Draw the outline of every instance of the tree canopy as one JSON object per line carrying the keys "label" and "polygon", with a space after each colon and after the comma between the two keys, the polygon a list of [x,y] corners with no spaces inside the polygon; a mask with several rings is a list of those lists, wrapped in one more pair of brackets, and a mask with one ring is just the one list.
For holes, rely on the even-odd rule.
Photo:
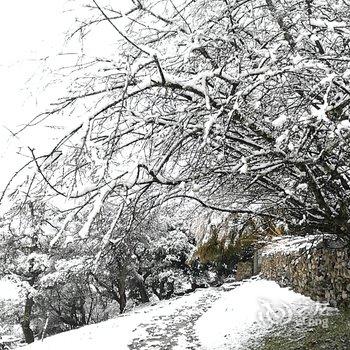
{"label": "tree canopy", "polygon": [[77,126],[64,136],[51,151],[44,155],[33,154],[32,169],[36,178],[29,191],[34,196],[45,188],[46,196],[69,199],[72,204],[69,217],[59,232],[64,233],[66,224],[78,213],[85,213],[86,221],[80,232],[80,237],[86,237],[98,213],[111,201],[130,215],[135,208],[149,209],[171,199],[188,198],[210,208],[223,211],[271,217],[300,232],[333,232],[347,237],[349,232],[349,80],[349,7],[346,1],[331,2],[323,0],[309,1],[256,0],[232,1],[226,0],[152,1],[134,0],[132,9],[125,13],[93,1],[89,19],[84,19],[78,31],[90,35],[100,25],[107,22],[116,34],[116,54],[111,59],[82,56],[79,65],[72,69],[73,79],[67,95],[61,98],[50,112],[80,117]]}

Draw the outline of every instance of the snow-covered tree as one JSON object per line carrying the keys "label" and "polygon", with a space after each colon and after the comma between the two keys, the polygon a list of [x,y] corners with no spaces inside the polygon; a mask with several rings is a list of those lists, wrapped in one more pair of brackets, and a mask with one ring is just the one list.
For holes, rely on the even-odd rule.
{"label": "snow-covered tree", "polygon": [[[188,223],[183,210],[178,210],[173,206],[157,209],[142,220],[140,216],[135,217],[138,226],[126,235],[126,227],[117,229],[113,233],[104,249],[98,251],[99,258],[95,269],[90,273],[93,277],[93,282],[99,292],[118,302],[121,313],[125,311],[128,303],[142,303],[150,301],[151,297],[155,296],[159,299],[169,298],[175,294],[184,292],[195,288],[194,276],[190,261],[195,248],[195,242],[194,238],[186,227]],[[106,230],[109,226],[107,219]]]}
{"label": "snow-covered tree", "polygon": [[17,310],[20,315],[20,322],[26,343],[30,343],[34,341],[34,333],[31,325],[34,313],[35,296],[39,289],[39,284],[40,278],[44,275],[50,264],[49,247],[50,238],[53,229],[49,226],[50,222],[46,218],[52,215],[50,208],[37,201],[33,201],[28,198],[25,203],[13,207],[4,221],[5,226],[1,228],[0,259],[0,276],[10,278],[13,282],[17,284],[21,298],[23,302],[16,305],[22,309],[21,311]]}
{"label": "snow-covered tree", "polygon": [[[100,322],[107,319],[109,315],[108,308],[111,302],[97,291],[90,276],[90,262],[82,253],[79,249],[73,251],[76,257],[68,256],[56,260],[51,269],[40,281],[41,290],[36,299],[37,307],[43,315],[47,314],[48,329],[45,334],[55,333],[69,329],[77,328],[92,323]],[[80,257],[77,257],[79,251]]]}
{"label": "snow-covered tree", "polygon": [[[8,319],[12,317],[11,324],[16,323],[21,325],[25,341],[29,343],[33,342],[35,337],[50,334],[106,319],[106,303],[92,286],[89,275],[94,258],[90,250],[90,246],[69,242],[69,235],[58,250],[52,244],[59,230],[57,225],[61,222],[60,214],[56,208],[40,201],[38,196],[34,201],[29,197],[23,202],[20,190],[14,197],[19,202],[3,217],[1,230],[0,257],[0,276],[8,278],[17,285],[19,292],[19,299],[14,303],[7,303],[7,309]],[[76,226],[71,225],[70,229]]]}
{"label": "snow-covered tree", "polygon": [[[184,198],[195,201],[208,208],[224,212],[271,218],[297,233],[332,232],[349,239],[350,226],[349,197],[349,140],[350,132],[349,109],[349,28],[350,8],[345,0],[284,1],[280,0],[160,0],[133,0],[133,6],[125,13],[96,1],[89,5],[76,33],[83,34],[85,45],[89,40],[89,36],[100,28],[115,36],[115,45],[109,57],[101,56],[96,52],[82,55],[66,77],[71,84],[65,96],[55,103],[55,109],[47,111],[47,118],[59,113],[70,118],[74,126],[46,155],[40,155],[31,149],[32,160],[27,169],[37,176],[29,191],[38,193],[44,188],[48,200],[65,201],[64,219],[52,244],[58,244],[70,236],[84,240],[93,235],[99,216],[111,205],[114,209],[100,249],[108,247],[113,232],[125,228],[129,234],[138,224],[137,217],[143,217],[162,204]],[[83,218],[74,230],[70,230],[77,217]]]}

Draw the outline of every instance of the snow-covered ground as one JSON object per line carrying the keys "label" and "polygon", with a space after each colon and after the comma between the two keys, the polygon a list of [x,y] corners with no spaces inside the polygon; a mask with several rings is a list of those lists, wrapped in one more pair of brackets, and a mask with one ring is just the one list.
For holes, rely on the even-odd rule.
{"label": "snow-covered ground", "polygon": [[239,284],[233,283],[224,285],[219,288],[211,288],[199,290],[191,294],[158,303],[152,306],[145,306],[111,320],[50,337],[41,342],[37,342],[23,349],[28,350],[74,350],[78,349],[91,350],[99,349],[108,350],[128,350],[157,349],[161,350],[208,349],[212,350],[247,349],[247,345],[265,335],[274,327],[284,325],[294,320],[306,323],[305,319],[316,318],[328,308],[286,288],[281,288],[274,282],[261,279],[252,279]]}
{"label": "snow-covered ground", "polygon": [[210,350],[247,349],[257,343],[272,331],[285,330],[289,327],[300,327],[304,328],[313,326],[322,321],[323,314],[335,311],[324,304],[315,302],[309,298],[294,292],[287,288],[280,288],[276,282],[259,279],[253,279],[243,283],[238,287],[221,296],[203,316],[197,322],[195,328],[200,340],[203,349]]}

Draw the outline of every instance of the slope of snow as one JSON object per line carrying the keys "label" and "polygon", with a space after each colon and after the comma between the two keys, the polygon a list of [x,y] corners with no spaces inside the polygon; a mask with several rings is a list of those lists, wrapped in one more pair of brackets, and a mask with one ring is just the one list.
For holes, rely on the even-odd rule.
{"label": "slope of snow", "polygon": [[284,323],[294,317],[319,313],[322,306],[308,298],[295,293],[285,288],[281,288],[274,282],[257,279],[253,279],[239,284],[227,284],[220,288],[211,288],[198,290],[191,294],[166,301],[160,302],[153,306],[147,305],[111,320],[53,336],[25,347],[23,350],[74,350],[78,349],[91,350],[99,349],[108,350],[141,350],[154,349],[163,350],[208,349],[213,350],[244,349],[244,345],[252,339],[265,334],[273,326]]}
{"label": "slope of snow", "polygon": [[130,336],[134,327],[142,321],[143,315],[141,312],[136,314],[129,315],[126,317],[121,317],[97,324],[88,326],[75,330],[63,333],[47,338],[43,342],[39,341],[20,349],[33,350],[73,350],[82,349],[86,350],[101,349],[105,350],[114,349],[123,350],[128,349],[127,345],[131,339]]}
{"label": "slope of snow", "polygon": [[309,298],[285,288],[280,288],[276,282],[259,279],[252,279],[245,282],[235,289],[227,293],[213,304],[210,310],[199,319],[195,327],[203,349],[213,350],[246,349],[248,344],[253,344],[266,335],[273,329],[275,330],[284,325],[291,324],[297,325],[305,327],[311,326],[310,319],[314,322],[323,314],[327,312],[334,311],[323,304],[315,302]]}
{"label": "slope of snow", "polygon": [[[102,349],[105,350],[118,350],[141,349],[164,349],[163,342],[170,342],[173,349],[186,349],[188,345],[196,340],[193,339],[187,340],[189,334],[185,334],[188,330],[188,326],[192,325],[191,321],[193,317],[198,318],[202,312],[197,313],[197,309],[199,310],[207,305],[211,300],[216,298],[216,294],[221,295],[213,288],[199,290],[185,296],[159,302],[154,306],[147,305],[125,314],[105,322],[87,326],[74,330],[49,337],[43,341],[39,341],[20,349],[25,350],[75,350],[79,349],[90,350]],[[176,329],[172,326],[176,324]]]}

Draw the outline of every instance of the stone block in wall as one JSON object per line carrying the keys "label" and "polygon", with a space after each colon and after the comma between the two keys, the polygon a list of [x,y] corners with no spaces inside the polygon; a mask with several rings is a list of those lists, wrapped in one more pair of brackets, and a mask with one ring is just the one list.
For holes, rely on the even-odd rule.
{"label": "stone block in wall", "polygon": [[237,281],[242,281],[240,280],[246,279],[252,277],[253,273],[253,265],[251,261],[247,261],[245,262],[238,262],[237,265],[236,273],[235,277]]}

